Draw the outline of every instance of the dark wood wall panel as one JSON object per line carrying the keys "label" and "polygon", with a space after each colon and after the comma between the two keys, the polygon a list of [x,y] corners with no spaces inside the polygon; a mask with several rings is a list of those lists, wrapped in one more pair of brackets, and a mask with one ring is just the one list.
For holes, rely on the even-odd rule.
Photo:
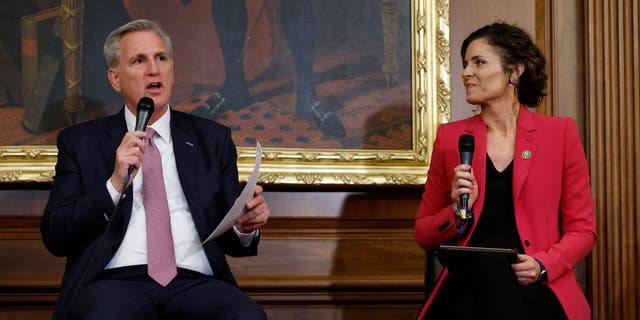
{"label": "dark wood wall panel", "polygon": [[[408,319],[414,316],[423,301],[424,252],[416,245],[412,230],[414,217],[420,200],[421,188],[403,190],[319,191],[267,191],[266,195],[273,213],[272,219],[262,231],[262,240],[258,256],[245,258],[229,258],[232,269],[242,289],[263,305],[271,319]],[[13,205],[0,207],[0,313],[0,319],[49,319],[55,303],[64,266],[64,259],[51,256],[42,245],[39,229],[41,212],[46,201],[47,191],[12,190],[0,192],[0,199],[4,198]]]}
{"label": "dark wood wall panel", "polygon": [[421,292],[424,254],[414,241],[411,233],[406,230],[390,230],[355,229],[349,232],[334,230],[327,230],[320,233],[315,230],[301,230],[303,234],[295,238],[290,236],[282,237],[266,227],[259,255],[255,257],[243,258],[230,258],[230,262],[239,282],[248,287],[273,286],[273,282],[277,282],[277,286],[288,287],[309,287],[330,289],[356,287],[375,290],[392,290],[396,287],[412,288]]}
{"label": "dark wood wall panel", "polygon": [[362,319],[373,320],[408,319],[415,319],[415,312],[400,306],[361,305],[359,306],[324,306],[296,307],[273,307],[266,310],[269,319],[287,320],[318,319],[328,320],[331,319],[341,319],[358,320]]}
{"label": "dark wood wall panel", "polygon": [[640,226],[638,219],[638,201],[640,194],[638,183],[640,172],[637,162],[637,156],[640,152],[640,59],[640,4],[638,0],[593,0],[588,2],[586,9],[587,62],[585,66],[588,91],[589,154],[596,205],[597,224],[599,239],[593,253],[594,260],[590,272],[592,292],[594,319],[638,319],[640,315],[640,278],[637,271],[640,266]]}

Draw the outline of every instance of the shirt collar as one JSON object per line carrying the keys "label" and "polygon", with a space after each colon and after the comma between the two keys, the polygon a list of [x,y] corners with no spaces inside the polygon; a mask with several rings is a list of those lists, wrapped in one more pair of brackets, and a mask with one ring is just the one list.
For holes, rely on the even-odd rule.
{"label": "shirt collar", "polygon": [[[148,125],[156,131],[157,135],[164,141],[168,143],[171,141],[170,126],[170,106],[165,113],[152,125]],[[125,105],[125,119],[128,131],[132,131],[135,129],[136,119],[136,115],[131,112]]]}

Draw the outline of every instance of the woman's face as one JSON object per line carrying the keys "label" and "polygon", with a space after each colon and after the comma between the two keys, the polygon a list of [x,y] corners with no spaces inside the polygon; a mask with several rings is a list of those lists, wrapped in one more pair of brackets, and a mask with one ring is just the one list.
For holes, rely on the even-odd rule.
{"label": "woman's face", "polygon": [[509,74],[503,69],[501,58],[496,52],[495,48],[488,44],[485,38],[479,38],[471,42],[467,48],[464,59],[462,77],[466,92],[467,102],[473,105],[484,105],[499,101],[511,96],[513,89],[509,90]]}

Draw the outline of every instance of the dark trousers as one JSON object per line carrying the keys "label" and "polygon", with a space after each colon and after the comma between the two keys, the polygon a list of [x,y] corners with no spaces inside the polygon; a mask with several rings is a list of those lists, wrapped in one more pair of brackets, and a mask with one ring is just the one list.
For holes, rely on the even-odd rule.
{"label": "dark trousers", "polygon": [[69,313],[69,319],[211,319],[266,319],[266,315],[260,305],[243,293],[238,287],[223,281],[192,271],[179,268],[177,277],[166,287],[162,287],[147,275],[145,266],[132,266],[107,270],[97,279],[84,286],[78,293]]}

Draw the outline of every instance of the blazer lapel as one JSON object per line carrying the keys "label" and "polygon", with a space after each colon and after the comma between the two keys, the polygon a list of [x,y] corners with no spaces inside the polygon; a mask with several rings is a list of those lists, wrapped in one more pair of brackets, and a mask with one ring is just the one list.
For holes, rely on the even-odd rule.
{"label": "blazer lapel", "polygon": [[[474,140],[473,158],[471,164],[473,168],[473,173],[476,178],[476,182],[478,185],[478,198],[473,205],[473,210],[474,214],[473,223],[470,230],[461,241],[461,245],[466,245],[478,222],[479,217],[482,212],[482,207],[484,204],[484,198],[486,177],[487,155],[487,127],[484,123],[480,115],[471,118],[472,120],[463,129],[461,134],[469,134],[473,136]],[[452,165],[457,166],[460,162],[460,158],[457,158]],[[456,137],[456,151],[459,137]]]}
{"label": "blazer lapel", "polygon": [[514,153],[513,188],[513,195],[514,203],[516,203],[522,189],[532,163],[535,159],[537,142],[537,135],[535,123],[533,117],[533,113],[524,107],[521,107],[518,119],[518,126]]}
{"label": "blazer lapel", "polygon": [[[472,234],[483,208],[486,183],[486,162],[487,146],[486,141],[487,133],[486,126],[481,116],[476,116],[470,126],[466,129],[468,133],[474,136],[475,143],[472,166],[474,175],[479,189],[478,197],[473,207],[474,215],[473,225],[472,228],[468,234]],[[468,236],[465,240],[469,240]]]}

